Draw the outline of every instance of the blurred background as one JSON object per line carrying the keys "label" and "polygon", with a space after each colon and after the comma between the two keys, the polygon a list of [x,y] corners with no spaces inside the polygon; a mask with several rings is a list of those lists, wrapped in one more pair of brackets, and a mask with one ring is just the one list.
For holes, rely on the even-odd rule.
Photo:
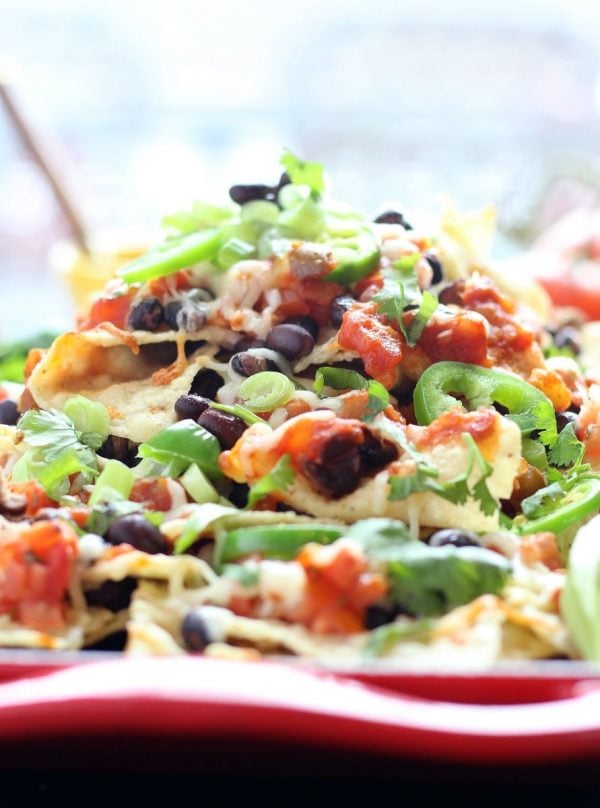
{"label": "blurred background", "polygon": [[[282,145],[326,165],[339,198],[370,210],[392,201],[406,209],[437,209],[440,194],[450,195],[464,208],[475,209],[491,202],[499,208],[501,232],[497,249],[504,253],[527,243],[572,206],[596,204],[600,196],[600,4],[593,0],[469,0],[408,2],[404,0],[297,0],[292,4],[269,0],[204,2],[200,0],[0,0],[0,71],[64,175],[91,233],[151,231],[167,212],[185,207],[194,198],[222,199],[233,182],[276,180]],[[0,341],[39,327],[63,327],[71,317],[68,296],[48,267],[48,249],[70,233],[52,193],[0,104]]]}

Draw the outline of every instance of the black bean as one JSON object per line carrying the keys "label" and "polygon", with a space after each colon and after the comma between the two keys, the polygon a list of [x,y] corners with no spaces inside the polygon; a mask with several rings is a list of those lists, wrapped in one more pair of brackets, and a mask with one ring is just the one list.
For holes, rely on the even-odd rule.
{"label": "black bean", "polygon": [[578,424],[578,419],[577,414],[571,411],[564,411],[556,414],[557,429],[560,433],[568,424],[572,424],[576,431]]}
{"label": "black bean", "polygon": [[365,439],[364,443],[359,445],[359,453],[361,461],[361,470],[367,474],[378,471],[393,461],[397,459],[398,455],[397,449],[391,442],[379,440],[365,429]]}
{"label": "black bean", "polygon": [[307,461],[304,465],[304,470],[316,489],[333,499],[339,498],[348,494],[355,490],[359,483],[361,474],[361,459],[358,445],[350,436],[339,434],[331,437],[325,444],[317,461]]}
{"label": "black bean", "polygon": [[244,508],[247,504],[249,489],[248,485],[241,483],[233,483],[231,491],[228,496],[228,498],[237,508]]}
{"label": "black bean", "polygon": [[183,642],[187,650],[194,652],[200,652],[204,650],[208,644],[212,642],[212,638],[210,626],[203,615],[201,607],[191,609],[184,617],[181,628]]}
{"label": "black bean", "polygon": [[214,400],[219,389],[223,386],[224,382],[221,376],[215,371],[211,369],[204,369],[199,371],[194,378],[189,392],[194,395],[202,396],[211,400]]}
{"label": "black bean", "polygon": [[8,399],[0,401],[0,424],[14,426],[17,422],[19,418],[19,414],[16,403]]}
{"label": "black bean", "polygon": [[412,226],[407,222],[402,213],[394,210],[386,210],[378,215],[373,221],[377,223],[394,224],[402,225],[407,230],[413,230]]}
{"label": "black bean", "polygon": [[105,534],[105,540],[112,544],[117,545],[125,543],[130,545],[136,549],[149,554],[164,553],[169,553],[169,544],[158,528],[153,525],[141,514],[128,514],[115,521]]}
{"label": "black bean", "polygon": [[438,257],[434,254],[426,251],[423,256],[429,264],[432,270],[432,279],[431,284],[435,285],[439,283],[443,280],[443,269],[442,264]]}
{"label": "black bean", "polygon": [[333,326],[337,328],[341,327],[344,314],[349,310],[356,301],[352,295],[348,294],[343,294],[333,299],[331,304],[330,313],[330,320]]}
{"label": "black bean", "polygon": [[138,444],[130,441],[126,438],[109,435],[98,451],[98,454],[107,459],[116,459],[130,467],[136,465],[138,461],[137,456]]}
{"label": "black bean", "polygon": [[307,355],[313,350],[314,344],[314,339],[305,329],[297,325],[287,324],[282,324],[274,327],[267,336],[266,343],[267,347],[279,352],[288,360],[295,360]]}
{"label": "black bean", "polygon": [[234,353],[246,351],[252,348],[261,348],[266,346],[266,341],[250,335],[245,335],[236,342],[233,348]]}
{"label": "black bean", "polygon": [[287,185],[291,184],[291,180],[287,172],[283,172],[281,175],[277,185],[278,190]]}
{"label": "black bean", "polygon": [[162,305],[158,299],[154,297],[149,297],[144,299],[134,306],[129,315],[129,324],[133,330],[142,330],[154,332],[159,328],[163,321],[163,309]]}
{"label": "black bean", "polygon": [[477,534],[467,530],[461,529],[444,529],[435,532],[428,538],[428,544],[433,547],[440,547],[446,545],[451,545],[458,548],[467,547],[477,547],[481,546],[479,542]]}
{"label": "black bean", "polygon": [[244,205],[248,202],[256,200],[263,200],[274,201],[276,194],[275,187],[262,184],[255,184],[241,185],[233,185],[229,190],[229,194],[233,201],[240,205]]}
{"label": "black bean", "polygon": [[557,348],[566,349],[571,351],[576,355],[580,355],[582,346],[581,343],[581,337],[579,332],[576,328],[569,326],[565,326],[556,332],[554,339],[555,344]]}
{"label": "black bean", "polygon": [[297,315],[286,318],[282,323],[285,324],[297,325],[307,331],[312,337],[315,342],[317,340],[319,333],[319,327],[316,321],[312,317],[305,315]]}
{"label": "black bean", "polygon": [[244,421],[236,416],[217,410],[210,408],[203,412],[198,421],[199,424],[216,437],[223,449],[231,449],[247,428],[247,426]]}
{"label": "black bean", "polygon": [[178,420],[191,419],[197,421],[202,413],[210,406],[211,401],[201,396],[187,394],[179,397],[176,401],[174,407]]}
{"label": "black bean", "polygon": [[394,605],[386,603],[372,604],[366,609],[364,621],[366,630],[372,630],[384,625],[388,624],[394,621],[398,613]]}
{"label": "black bean", "polygon": [[202,329],[206,323],[206,313],[204,309],[194,303],[186,301],[172,301],[164,308],[164,318],[167,324],[171,329],[184,331],[188,333],[193,333]]}
{"label": "black bean", "polygon": [[268,358],[248,352],[235,353],[231,360],[231,366],[235,373],[247,377],[251,376],[259,372],[270,370],[278,370],[277,365]]}
{"label": "black bean", "polygon": [[103,607],[113,612],[117,612],[128,607],[130,603],[131,596],[137,585],[137,580],[129,576],[119,581],[107,580],[102,583],[98,588],[86,591],[85,596],[87,603],[91,606]]}
{"label": "black bean", "polygon": [[126,630],[123,629],[115,632],[88,646],[86,646],[86,650],[92,651],[113,652],[119,652],[124,651],[127,643],[128,637]]}

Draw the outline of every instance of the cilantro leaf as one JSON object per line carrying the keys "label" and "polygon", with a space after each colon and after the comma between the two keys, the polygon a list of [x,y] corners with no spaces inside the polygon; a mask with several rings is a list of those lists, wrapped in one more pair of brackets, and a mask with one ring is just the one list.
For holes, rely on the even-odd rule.
{"label": "cilantro leaf", "polygon": [[384,565],[385,574],[390,584],[390,599],[394,605],[416,616],[433,616],[468,602],[483,594],[500,592],[511,570],[511,564],[505,557],[491,550],[479,547],[457,548],[453,546],[432,547],[411,536],[405,524],[398,520],[382,518],[372,518],[356,522],[344,535],[356,541],[370,559]]}
{"label": "cilantro leaf", "polygon": [[371,379],[367,384],[368,404],[364,419],[365,421],[369,422],[378,414],[384,410],[389,405],[390,399],[388,391],[381,383]]}
{"label": "cilantro leaf", "polygon": [[[487,480],[493,471],[492,466],[485,461],[475,441],[469,433],[463,433],[462,437],[467,445],[469,452],[468,464],[466,470],[455,478],[447,481],[440,481],[438,471],[427,463],[423,456],[415,449],[410,447],[405,439],[401,443],[415,461],[416,469],[413,474],[404,476],[392,476],[389,481],[390,491],[388,498],[392,501],[401,500],[413,493],[429,491],[455,504],[464,504],[470,497],[476,501],[484,514],[491,515],[498,510],[498,504],[487,487]],[[479,479],[470,489],[468,481],[475,464],[482,471]]]}
{"label": "cilantro leaf", "polygon": [[410,347],[416,345],[421,336],[426,325],[436,310],[439,304],[437,297],[428,291],[424,291],[419,307],[412,320],[408,328],[407,338],[407,342]]}
{"label": "cilantro leaf", "polygon": [[375,517],[367,519],[360,520],[352,525],[345,533],[345,537],[353,539],[358,542],[363,550],[371,559],[387,561],[396,556],[402,546],[409,542],[416,541],[411,536],[406,526],[402,521],[386,518]]}
{"label": "cilantro leaf", "polygon": [[317,196],[321,195],[325,188],[325,178],[324,169],[322,165],[316,162],[303,161],[289,150],[287,150],[280,159],[280,163],[284,168],[293,183],[300,185],[305,185],[309,187],[313,195]]}
{"label": "cilantro leaf", "polygon": [[249,493],[247,507],[251,508],[259,501],[271,493],[285,491],[292,483],[295,477],[295,473],[291,463],[291,458],[289,454],[282,456],[272,470],[251,487]]}
{"label": "cilantro leaf", "polygon": [[574,430],[574,425],[569,422],[559,434],[555,443],[550,450],[548,457],[550,463],[556,466],[564,467],[575,466],[580,464],[585,452],[585,447],[583,443],[577,439]]}
{"label": "cilantro leaf", "polygon": [[387,572],[391,585],[390,596],[393,602],[401,606],[410,613],[417,616],[431,616],[438,615],[458,606],[468,603],[483,594],[497,594],[505,584],[511,569],[511,564],[505,557],[493,551],[477,547],[457,548],[453,546],[431,547],[419,541],[415,541],[403,547],[399,557],[390,562]]}
{"label": "cilantro leaf", "polygon": [[[393,268],[383,271],[383,287],[372,297],[377,305],[379,313],[398,324],[409,346],[412,347],[417,344],[427,323],[439,305],[437,297],[428,291],[422,292],[418,286],[414,266],[421,255],[417,254],[406,256],[394,263]],[[417,308],[409,325],[407,328],[404,318],[407,308]]]}
{"label": "cilantro leaf", "polygon": [[425,618],[419,620],[396,622],[381,626],[370,633],[364,651],[365,657],[370,658],[381,656],[396,644],[408,640],[426,642],[429,638],[434,625],[432,620]]}
{"label": "cilantro leaf", "polygon": [[69,477],[75,474],[83,473],[85,482],[89,482],[99,473],[97,458],[94,450],[85,442],[86,436],[78,432],[70,418],[59,410],[29,410],[22,415],[18,423],[18,428],[23,435],[23,442],[28,449],[15,465],[13,472],[13,479],[18,480],[35,479],[41,484],[52,499],[58,499],[69,491]]}

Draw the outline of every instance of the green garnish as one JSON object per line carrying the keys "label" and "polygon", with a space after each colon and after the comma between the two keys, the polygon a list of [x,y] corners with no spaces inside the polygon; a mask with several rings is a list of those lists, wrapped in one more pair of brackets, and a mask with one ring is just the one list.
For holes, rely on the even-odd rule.
{"label": "green garnish", "polygon": [[[429,491],[455,504],[464,504],[469,498],[475,500],[485,515],[493,515],[498,509],[498,504],[488,488],[487,481],[493,472],[493,468],[483,457],[480,450],[472,436],[465,432],[461,436],[469,451],[468,465],[463,473],[448,481],[439,481],[439,471],[429,464],[424,457],[404,440],[403,447],[415,461],[416,469],[412,474],[401,476],[392,476],[389,481],[390,489],[389,499],[393,501],[402,500],[414,493]],[[475,466],[479,468],[481,473],[476,483],[470,489],[468,481]]]}
{"label": "green garnish", "polygon": [[82,442],[96,450],[100,448],[107,438],[110,432],[110,416],[105,406],[101,402],[90,400],[79,394],[66,401],[63,407],[63,412],[72,422],[76,431],[80,434]]}
{"label": "green garnish", "polygon": [[[416,345],[425,327],[439,305],[438,297],[427,291],[421,293],[414,270],[415,265],[420,257],[418,252],[404,257],[394,263],[393,268],[383,270],[383,286],[373,297],[379,312],[398,324],[409,346]],[[405,321],[406,311],[410,308],[417,308],[408,327]]]}
{"label": "green garnish", "polygon": [[503,587],[511,570],[511,564],[506,558],[493,551],[478,547],[467,547],[457,548],[451,545],[432,547],[412,537],[403,523],[397,520],[374,518],[356,522],[344,535],[359,542],[369,557],[385,564],[385,573],[390,583],[390,601],[414,616],[434,616],[471,601],[482,594],[497,594]]}
{"label": "green garnish", "polygon": [[600,545],[596,520],[578,531],[570,551],[566,583],[560,601],[560,610],[576,646],[584,659],[592,661],[600,661]]}
{"label": "green garnish", "polygon": [[253,412],[269,412],[287,403],[294,396],[295,388],[293,383],[285,374],[275,371],[263,371],[249,377],[239,386],[238,395],[244,407]]}
{"label": "green garnish", "polygon": [[548,454],[548,460],[552,465],[562,467],[567,467],[580,465],[585,453],[585,447],[583,443],[577,439],[574,430],[574,424],[568,423],[559,434],[555,443]]}
{"label": "green garnish", "polygon": [[325,190],[325,176],[323,166],[316,162],[303,161],[287,149],[280,159],[280,163],[288,174],[293,184],[298,185],[305,185],[309,187],[311,191],[315,196],[319,196]]}
{"label": "green garnish", "polygon": [[321,395],[325,386],[338,390],[353,389],[366,389],[368,394],[368,404],[364,421],[371,421],[375,416],[389,405],[390,398],[387,390],[382,384],[374,380],[368,380],[358,372],[341,368],[329,367],[322,367],[316,371],[313,389],[317,394]]}
{"label": "green garnish", "polygon": [[251,508],[258,502],[265,497],[274,492],[283,492],[291,485],[295,477],[295,473],[291,463],[291,456],[286,454],[280,458],[271,471],[250,487],[247,506]]}
{"label": "green garnish", "polygon": [[163,465],[163,476],[179,477],[191,464],[195,464],[212,479],[217,479],[222,475],[217,461],[221,450],[217,438],[191,419],[185,419],[168,427],[155,435],[148,441],[140,445],[138,451],[138,456]]}
{"label": "green garnish", "polygon": [[70,484],[69,479],[73,474],[82,474],[85,482],[90,482],[98,473],[97,458],[93,447],[98,447],[101,434],[94,432],[81,433],[77,430],[72,420],[64,413],[57,410],[35,410],[31,409],[22,415],[17,426],[23,435],[23,442],[28,449],[15,465],[12,474],[14,480],[37,479],[52,499],[57,499],[68,493]]}
{"label": "green garnish", "polygon": [[133,472],[126,465],[115,459],[109,459],[106,464],[100,475],[97,479],[92,493],[90,497],[89,504],[93,506],[102,502],[116,502],[120,500],[127,500],[132,490],[135,478]]}

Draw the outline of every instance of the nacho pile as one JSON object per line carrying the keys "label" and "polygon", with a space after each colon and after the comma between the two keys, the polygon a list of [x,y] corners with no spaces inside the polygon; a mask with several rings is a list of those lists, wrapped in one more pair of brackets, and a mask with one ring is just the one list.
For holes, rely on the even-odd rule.
{"label": "nacho pile", "polygon": [[200,204],[165,219],[165,241],[123,268],[108,283],[73,330],[28,355],[25,384],[0,387],[0,646],[56,649],[119,648],[130,654],[202,654],[253,659],[274,654],[352,664],[375,658],[410,669],[482,667],[504,660],[600,657],[598,566],[600,490],[600,374],[593,328],[572,310],[553,310],[546,293],[530,278],[502,272],[487,257],[495,223],[491,210],[467,217],[448,209],[433,232],[424,232],[394,209],[370,217],[332,198],[322,167],[285,153],[281,178],[273,185],[234,185],[227,205]]}

